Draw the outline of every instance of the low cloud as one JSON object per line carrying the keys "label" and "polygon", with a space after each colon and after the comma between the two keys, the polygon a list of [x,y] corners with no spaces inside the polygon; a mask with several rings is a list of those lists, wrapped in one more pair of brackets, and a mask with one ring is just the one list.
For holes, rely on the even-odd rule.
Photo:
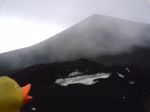
{"label": "low cloud", "polygon": [[136,47],[150,47],[149,45],[150,41],[150,25],[123,20],[110,17],[97,15],[94,15],[90,17],[71,27],[63,32],[56,35],[51,38],[40,43],[25,49],[18,50],[13,52],[7,53],[0,55],[0,58],[1,66],[5,65],[10,67],[24,67],[39,63],[45,63],[63,61],[72,60],[82,58],[91,58],[99,56],[108,55],[114,55],[122,53],[127,53],[132,52],[132,50]]}

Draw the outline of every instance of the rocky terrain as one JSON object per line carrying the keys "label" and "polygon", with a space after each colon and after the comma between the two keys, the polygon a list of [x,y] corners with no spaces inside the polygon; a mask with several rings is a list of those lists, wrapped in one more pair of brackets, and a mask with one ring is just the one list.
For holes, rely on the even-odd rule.
{"label": "rocky terrain", "polygon": [[83,59],[78,60],[74,61],[60,63],[38,64],[24,69],[11,75],[14,79],[18,81],[22,86],[28,83],[32,83],[32,89],[30,94],[33,96],[33,100],[27,105],[22,109],[22,112],[150,112],[150,69],[146,68],[142,68],[137,66],[130,65],[118,66],[120,65],[112,66],[104,66],[100,64],[90,61]]}

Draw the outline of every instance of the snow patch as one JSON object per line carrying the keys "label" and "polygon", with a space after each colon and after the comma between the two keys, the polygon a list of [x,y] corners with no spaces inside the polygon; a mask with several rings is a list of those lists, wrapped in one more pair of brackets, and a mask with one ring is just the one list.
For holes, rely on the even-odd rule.
{"label": "snow patch", "polygon": [[128,72],[130,72],[130,69],[126,67],[125,70]]}
{"label": "snow patch", "polygon": [[63,86],[67,86],[71,84],[78,84],[91,85],[96,83],[99,81],[95,81],[95,79],[106,78],[107,78],[112,74],[108,73],[95,73],[97,74],[87,75],[78,76],[74,77],[66,78],[62,79],[64,78],[58,79],[54,82]]}
{"label": "snow patch", "polygon": [[125,101],[126,97],[125,96],[122,97]]}
{"label": "snow patch", "polygon": [[129,85],[130,83],[131,85],[136,83],[134,82],[136,81],[129,81]]}
{"label": "snow patch", "polygon": [[32,111],[36,111],[36,108],[34,107],[31,108]]}
{"label": "snow patch", "polygon": [[73,72],[68,75],[68,77],[77,76],[82,74],[83,73],[79,72],[79,70],[77,70]]}
{"label": "snow patch", "polygon": [[119,73],[117,73],[118,76],[122,78],[125,78],[124,75],[123,75]]}

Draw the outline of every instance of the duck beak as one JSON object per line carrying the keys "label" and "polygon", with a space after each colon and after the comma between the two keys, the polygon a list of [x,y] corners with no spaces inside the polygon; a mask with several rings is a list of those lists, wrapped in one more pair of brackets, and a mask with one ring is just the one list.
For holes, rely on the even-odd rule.
{"label": "duck beak", "polygon": [[26,86],[22,87],[21,88],[22,95],[23,97],[23,103],[25,104],[32,100],[32,97],[28,95],[31,89],[31,84],[27,84]]}

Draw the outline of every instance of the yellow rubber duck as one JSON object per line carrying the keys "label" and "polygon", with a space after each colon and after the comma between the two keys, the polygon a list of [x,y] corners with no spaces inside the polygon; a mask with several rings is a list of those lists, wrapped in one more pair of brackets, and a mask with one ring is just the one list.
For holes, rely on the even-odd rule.
{"label": "yellow rubber duck", "polygon": [[23,87],[20,87],[18,83],[14,80],[6,76],[2,76],[1,78],[0,76],[0,112],[20,112],[20,110],[23,105],[28,102],[33,98],[27,94],[29,93],[29,92],[31,88],[31,84],[29,84]]}

